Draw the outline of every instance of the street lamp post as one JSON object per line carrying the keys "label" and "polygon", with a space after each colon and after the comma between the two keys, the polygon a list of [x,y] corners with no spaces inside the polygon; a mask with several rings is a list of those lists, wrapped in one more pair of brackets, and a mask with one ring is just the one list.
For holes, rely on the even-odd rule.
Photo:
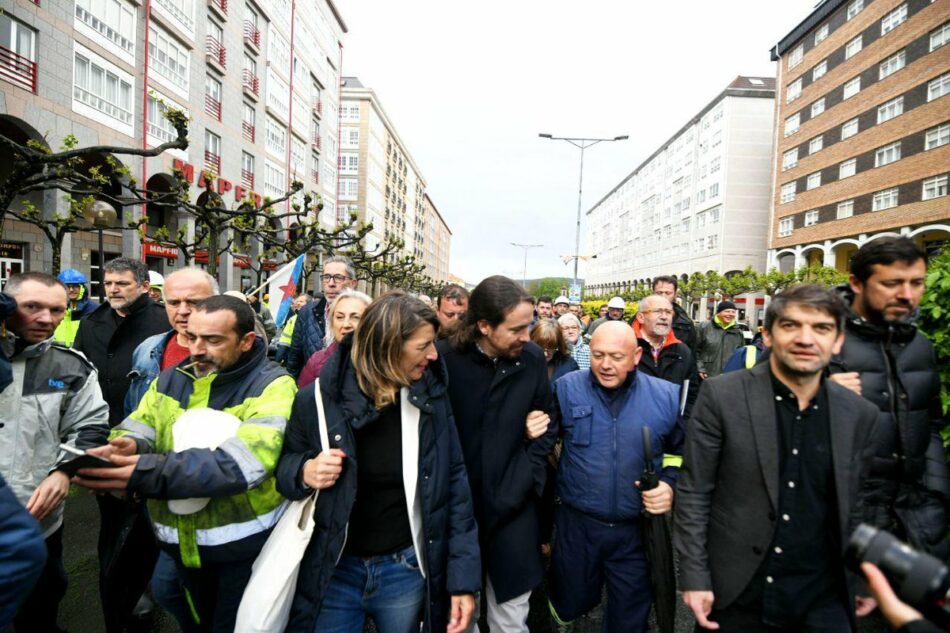
{"label": "street lamp post", "polygon": [[517,247],[522,248],[524,251],[523,283],[523,287],[527,290],[526,281],[526,277],[527,255],[529,249],[543,247],[543,244],[521,244],[512,242],[511,245]]}
{"label": "street lamp post", "polygon": [[86,205],[83,214],[84,219],[91,225],[97,229],[98,235],[98,291],[99,301],[103,302],[105,297],[104,290],[104,246],[103,233],[104,229],[112,227],[117,219],[117,212],[115,208],[107,202],[99,200],[95,200]]}
{"label": "street lamp post", "polygon": [[626,140],[630,137],[627,135],[618,136],[611,138],[589,138],[567,137],[556,137],[550,134],[540,132],[539,137],[551,140],[562,140],[568,142],[576,147],[580,148],[580,166],[578,200],[577,207],[573,281],[572,286],[576,286],[578,277],[578,264],[580,256],[579,251],[581,218],[584,153],[586,149],[601,142],[610,142]]}

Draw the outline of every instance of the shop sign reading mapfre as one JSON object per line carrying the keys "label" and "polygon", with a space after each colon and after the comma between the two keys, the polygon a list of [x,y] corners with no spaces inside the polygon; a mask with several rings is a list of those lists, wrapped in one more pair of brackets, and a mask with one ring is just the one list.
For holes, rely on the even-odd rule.
{"label": "shop sign reading mapfre", "polygon": [[168,245],[156,242],[151,242],[145,241],[142,245],[144,256],[150,256],[167,258],[172,259],[177,259],[179,252],[178,248],[172,245]]}
{"label": "shop sign reading mapfre", "polygon": [[[221,177],[217,177],[211,186],[206,186],[205,182],[199,182],[197,186],[209,189],[214,189],[218,194],[222,195],[233,190],[235,200],[240,201],[246,197],[250,196],[256,208],[262,205],[262,198],[260,194],[251,191],[240,185],[235,186],[231,181]],[[180,171],[187,182],[194,184],[196,170],[194,166],[179,159],[175,159],[173,163],[174,169]]]}

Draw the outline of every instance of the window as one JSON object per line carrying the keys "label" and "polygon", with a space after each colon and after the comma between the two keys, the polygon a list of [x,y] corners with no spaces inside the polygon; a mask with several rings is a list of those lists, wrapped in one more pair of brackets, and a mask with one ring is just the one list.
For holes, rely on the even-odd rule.
{"label": "window", "polygon": [[872,200],[872,211],[878,211],[895,207],[898,203],[898,189],[896,187],[874,193]]}
{"label": "window", "polygon": [[862,50],[863,44],[863,35],[859,35],[847,43],[845,47],[845,59],[849,59]]}
{"label": "window", "polygon": [[829,33],[829,26],[827,22],[820,27],[816,30],[814,38],[814,43],[816,46],[827,38]]}
{"label": "window", "polygon": [[798,153],[798,149],[794,147],[794,149],[786,151],[783,155],[783,170],[787,170],[797,165]]}
{"label": "window", "polygon": [[816,172],[808,175],[806,183],[806,189],[809,190],[819,187],[821,184],[821,172]]}
{"label": "window", "polygon": [[303,180],[307,173],[306,145],[295,136],[291,134],[291,160],[290,167],[293,177],[298,180]]}
{"label": "window", "polygon": [[859,92],[861,88],[861,80],[860,75],[850,80],[844,84],[843,91],[843,99],[847,99],[853,96]]}
{"label": "window", "polygon": [[126,53],[134,54],[135,48],[135,29],[136,25],[135,10],[126,2],[122,0],[77,0],[75,4],[75,17],[77,22],[88,27],[99,36],[118,46]]}
{"label": "window", "polygon": [[150,91],[148,95],[147,110],[147,131],[151,144],[158,144],[173,141],[177,136],[177,132],[174,127],[164,116],[164,112],[170,107],[180,109],[178,105],[173,103],[169,104],[157,95]]}
{"label": "window", "polygon": [[801,94],[802,84],[802,80],[803,79],[799,78],[787,86],[786,99],[786,103],[790,103],[799,98]]}
{"label": "window", "polygon": [[194,30],[194,0],[157,0],[156,6],[165,12],[169,13],[189,34]]}
{"label": "window", "polygon": [[276,164],[268,160],[265,160],[264,181],[264,193],[273,198],[279,197],[285,195],[286,179],[286,175],[284,170]]}
{"label": "window", "polygon": [[813,118],[824,112],[825,108],[825,98],[823,97],[812,103],[811,108],[811,117]]}
{"label": "window", "polygon": [[804,218],[804,227],[812,226],[818,223],[819,219],[819,210],[810,210],[805,213]]}
{"label": "window", "polygon": [[859,129],[859,122],[857,118],[856,118],[846,122],[842,125],[841,134],[841,139],[844,140],[853,136],[858,133]]}
{"label": "window", "polygon": [[709,168],[710,173],[714,173],[719,171],[721,167],[721,158],[717,157],[710,162],[710,170]]}
{"label": "window", "polygon": [[947,22],[930,34],[930,40],[929,49],[931,52],[945,45],[950,39],[950,22]]}
{"label": "window", "polygon": [[823,149],[823,135],[819,135],[809,141],[809,155],[817,153]]}
{"label": "window", "polygon": [[709,197],[710,199],[714,198],[719,195],[719,183],[713,183],[709,188]]}
{"label": "window", "polygon": [[341,120],[345,122],[360,122],[360,102],[343,102],[341,106]]}
{"label": "window", "polygon": [[705,201],[706,197],[706,191],[707,190],[703,189],[697,193],[697,204],[702,203]]}
{"label": "window", "polygon": [[242,151],[242,171],[241,175],[243,184],[247,187],[253,189],[254,185],[255,163],[255,157],[247,152]]}
{"label": "window", "polygon": [[882,62],[879,67],[879,79],[882,79],[896,72],[904,67],[906,63],[906,50],[902,50],[888,58]]}
{"label": "window", "polygon": [[355,178],[340,178],[339,182],[340,190],[340,198],[343,200],[356,200],[358,197],[358,186],[359,180]]}
{"label": "window", "polygon": [[342,137],[343,147],[350,149],[358,149],[360,141],[360,130],[357,128],[344,128],[342,132]]}
{"label": "window", "polygon": [[274,70],[269,64],[266,70],[266,93],[265,102],[267,106],[280,116],[284,120],[288,119],[290,106],[290,89],[288,83],[283,80]]}
{"label": "window", "polygon": [[923,180],[922,199],[927,200],[947,196],[948,192],[948,175],[944,174]]}
{"label": "window", "polygon": [[894,118],[902,114],[903,112],[903,96],[900,96],[885,103],[878,107],[877,114],[877,123],[879,124]]}
{"label": "window", "polygon": [[781,203],[783,204],[788,203],[795,200],[796,188],[796,184],[794,181],[782,185],[781,190]]}
{"label": "window", "polygon": [[881,34],[882,36],[889,32],[906,21],[908,13],[907,3],[905,3],[885,16],[884,17],[881,22]]}
{"label": "window", "polygon": [[779,228],[779,237],[786,237],[792,235],[793,231],[794,221],[794,217],[789,217],[780,219]]}
{"label": "window", "polygon": [[718,235],[709,235],[706,242],[707,246],[706,245],[707,250],[713,250],[717,248],[718,242]]}
{"label": "window", "polygon": [[281,159],[286,159],[286,153],[287,131],[283,124],[271,116],[266,116],[265,147],[273,155]]}
{"label": "window", "polygon": [[720,210],[721,207],[717,206],[709,211],[709,224],[716,224],[719,222]]}
{"label": "window", "polygon": [[339,160],[339,170],[341,174],[357,174],[359,169],[359,158],[358,154],[341,154]]}
{"label": "window", "polygon": [[216,175],[221,173],[221,138],[207,129],[205,132],[205,154],[204,159],[205,169]]}
{"label": "window", "polygon": [[947,73],[933,80],[928,85],[928,102],[936,99],[946,94],[950,93],[950,73]]}
{"label": "window", "polygon": [[784,132],[784,136],[789,136],[797,132],[800,126],[800,115],[797,113],[789,117],[785,121]]}
{"label": "window", "polygon": [[950,143],[950,123],[947,123],[927,131],[925,137],[925,150],[933,149]]}
{"label": "window", "polygon": [[787,68],[790,69],[794,68],[802,62],[804,49],[803,48],[803,44],[801,44],[798,46],[789,53]]}
{"label": "window", "polygon": [[124,124],[132,125],[132,84],[130,76],[120,76],[120,71],[111,68],[104,62],[76,51],[75,56],[73,96],[75,101]]}
{"label": "window", "polygon": [[222,83],[210,75],[206,77],[205,104],[205,111],[208,115],[213,117],[220,121],[222,117]]}
{"label": "window", "polygon": [[837,204],[836,215],[836,219],[843,219],[848,218],[853,216],[854,200],[848,200],[846,201],[840,202]]}
{"label": "window", "polygon": [[863,10],[864,6],[864,0],[854,0],[847,6],[846,20],[850,20]]}
{"label": "window", "polygon": [[856,159],[852,158],[843,162],[839,166],[839,179],[843,179],[852,176],[856,173]]}
{"label": "window", "polygon": [[814,81],[820,78],[826,74],[827,70],[827,60],[823,60],[813,68],[812,73],[812,80]]}
{"label": "window", "polygon": [[256,111],[253,105],[246,102],[243,103],[242,118],[242,133],[245,139],[251,142],[255,142],[256,130]]}
{"label": "window", "polygon": [[170,87],[180,94],[187,98],[189,86],[189,68],[190,54],[187,48],[154,26],[149,26],[149,68],[155,71],[158,76],[170,82]]}
{"label": "window", "polygon": [[880,167],[895,162],[901,158],[901,143],[899,142],[892,143],[876,150],[875,155],[875,167]]}

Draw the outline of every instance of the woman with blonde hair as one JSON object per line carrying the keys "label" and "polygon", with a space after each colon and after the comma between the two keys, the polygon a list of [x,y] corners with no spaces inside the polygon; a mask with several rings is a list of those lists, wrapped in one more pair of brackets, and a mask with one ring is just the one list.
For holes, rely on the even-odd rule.
{"label": "woman with blonde hair", "polygon": [[367,294],[351,289],[345,289],[339,293],[330,306],[327,332],[324,341],[324,348],[315,352],[308,360],[297,381],[298,387],[302,388],[314,382],[319,376],[324,365],[336,350],[340,340],[348,333],[354,331],[363,313],[372,300]]}
{"label": "woman with blonde hair", "polygon": [[566,338],[557,322],[549,319],[542,319],[537,322],[530,335],[531,340],[543,349],[547,365],[549,378],[553,390],[555,380],[568,373],[579,369],[578,364],[571,356]]}
{"label": "woman with blonde hair", "polygon": [[[445,374],[434,345],[439,322],[434,311],[416,298],[395,290],[370,303],[354,332],[343,337],[315,383],[297,393],[277,470],[278,490],[289,499],[301,499],[320,489],[315,511],[315,528],[301,565],[287,631],[293,633],[361,631],[367,614],[381,633],[410,633],[418,630],[461,633],[469,626],[481,577],[477,531],[464,462],[446,390]],[[322,446],[319,437],[317,397],[323,405],[330,446]]]}

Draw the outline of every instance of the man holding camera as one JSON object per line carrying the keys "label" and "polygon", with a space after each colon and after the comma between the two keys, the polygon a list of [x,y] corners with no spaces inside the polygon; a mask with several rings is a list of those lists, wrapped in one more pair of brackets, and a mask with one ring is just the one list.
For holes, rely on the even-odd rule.
{"label": "man holding camera", "polygon": [[809,284],[788,289],[774,298],[765,316],[764,340],[771,349],[770,359],[748,371],[727,373],[703,383],[687,429],[684,460],[678,481],[674,541],[680,557],[680,588],[700,627],[707,630],[830,633],[841,633],[854,630],[854,610],[842,556],[850,531],[850,514],[865,477],[877,411],[863,399],[822,376],[832,356],[842,346],[845,306],[834,293]]}

